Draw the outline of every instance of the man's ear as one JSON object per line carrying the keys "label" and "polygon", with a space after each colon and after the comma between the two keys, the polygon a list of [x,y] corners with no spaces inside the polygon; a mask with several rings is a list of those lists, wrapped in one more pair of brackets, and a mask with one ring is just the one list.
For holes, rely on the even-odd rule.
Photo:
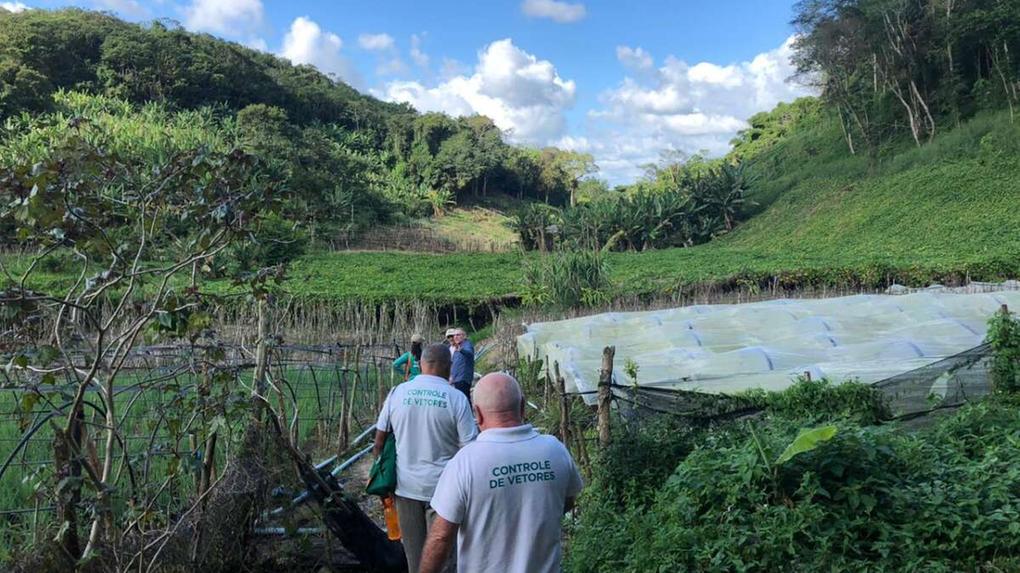
{"label": "man's ear", "polygon": [[523,421],[525,416],[526,410],[526,400],[522,394],[520,406],[520,413],[522,421]]}
{"label": "man's ear", "polygon": [[483,423],[483,415],[481,411],[477,405],[473,405],[472,407],[477,423],[480,427]]}

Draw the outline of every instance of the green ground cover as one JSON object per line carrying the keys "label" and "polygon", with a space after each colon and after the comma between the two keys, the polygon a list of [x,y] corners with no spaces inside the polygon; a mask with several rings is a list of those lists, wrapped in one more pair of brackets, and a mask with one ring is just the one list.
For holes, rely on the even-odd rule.
{"label": "green ground cover", "polygon": [[500,248],[508,247],[518,242],[517,235],[510,226],[510,218],[503,211],[479,205],[471,205],[455,208],[440,217],[427,220],[428,227],[434,230],[438,236],[456,244],[471,243],[478,245],[490,245]]}
{"label": "green ground cover", "polygon": [[[581,503],[580,519],[573,523],[564,571],[1015,571],[1020,561],[1020,508],[1015,493],[1020,485],[1020,419],[1015,404],[990,401],[965,407],[931,426],[911,433],[895,424],[879,424],[825,408],[780,410],[767,406],[765,416],[752,422],[731,422],[708,428],[694,428],[662,418],[630,434],[613,436],[618,441],[602,453]],[[835,436],[815,449],[785,461],[779,456],[803,429],[829,427]],[[777,395],[775,400],[795,403],[811,382]],[[826,394],[840,393],[840,387],[831,387]]]}

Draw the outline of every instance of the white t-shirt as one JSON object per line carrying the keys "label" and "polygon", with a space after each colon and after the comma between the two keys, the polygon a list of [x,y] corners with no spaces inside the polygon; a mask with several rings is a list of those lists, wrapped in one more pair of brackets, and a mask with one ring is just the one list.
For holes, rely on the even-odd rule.
{"label": "white t-shirt", "polygon": [[530,424],[510,428],[491,429],[481,432],[475,441],[460,450],[448,464],[439,481],[431,505],[438,515],[450,522],[459,524],[457,564],[459,572],[556,572],[561,570],[561,530],[566,498],[577,496],[584,484],[567,449],[553,436],[539,434]]}
{"label": "white t-shirt", "polygon": [[376,426],[377,430],[394,432],[396,446],[397,482],[396,495],[425,502],[430,500],[444,467],[458,450],[476,437],[478,430],[470,407],[464,394],[451,386],[447,380],[434,376],[422,374],[393,388],[382,407]]}

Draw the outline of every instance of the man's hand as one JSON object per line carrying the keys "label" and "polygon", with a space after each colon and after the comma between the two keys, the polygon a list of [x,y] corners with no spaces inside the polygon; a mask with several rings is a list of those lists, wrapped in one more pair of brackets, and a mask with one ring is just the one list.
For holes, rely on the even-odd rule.
{"label": "man's hand", "polygon": [[375,436],[372,453],[375,458],[378,458],[381,454],[387,437],[389,433],[378,429],[377,428]]}
{"label": "man's hand", "polygon": [[448,521],[437,514],[429,528],[428,537],[424,547],[419,569],[420,573],[440,573],[445,563],[450,550],[455,541],[459,525]]}

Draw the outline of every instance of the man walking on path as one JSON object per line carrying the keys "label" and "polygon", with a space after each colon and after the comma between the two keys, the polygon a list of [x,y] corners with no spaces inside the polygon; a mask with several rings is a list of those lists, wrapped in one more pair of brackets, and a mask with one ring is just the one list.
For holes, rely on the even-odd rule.
{"label": "man walking on path", "polygon": [[464,330],[459,328],[447,329],[446,335],[452,359],[452,367],[450,382],[468,398],[469,406],[471,399],[471,387],[474,377],[474,351],[473,344],[468,339]]}
{"label": "man walking on path", "polygon": [[458,572],[555,572],[560,570],[561,552],[560,540],[562,515],[571,508],[583,485],[576,467],[567,449],[554,437],[540,434],[523,421],[524,400],[518,382],[508,375],[496,373],[482,377],[475,389],[474,410],[482,431],[474,442],[460,450],[446,466],[431,502],[436,514],[422,558],[421,573],[439,573],[456,536]]}
{"label": "man walking on path", "polygon": [[388,433],[393,431],[396,447],[397,481],[395,501],[409,573],[417,573],[432,511],[428,507],[437,483],[444,467],[457,451],[476,437],[477,428],[467,399],[449,385],[451,358],[448,348],[440,344],[427,346],[422,354],[421,365],[422,374],[394,388],[386,399],[378,419],[373,453],[378,456],[381,452]]}

